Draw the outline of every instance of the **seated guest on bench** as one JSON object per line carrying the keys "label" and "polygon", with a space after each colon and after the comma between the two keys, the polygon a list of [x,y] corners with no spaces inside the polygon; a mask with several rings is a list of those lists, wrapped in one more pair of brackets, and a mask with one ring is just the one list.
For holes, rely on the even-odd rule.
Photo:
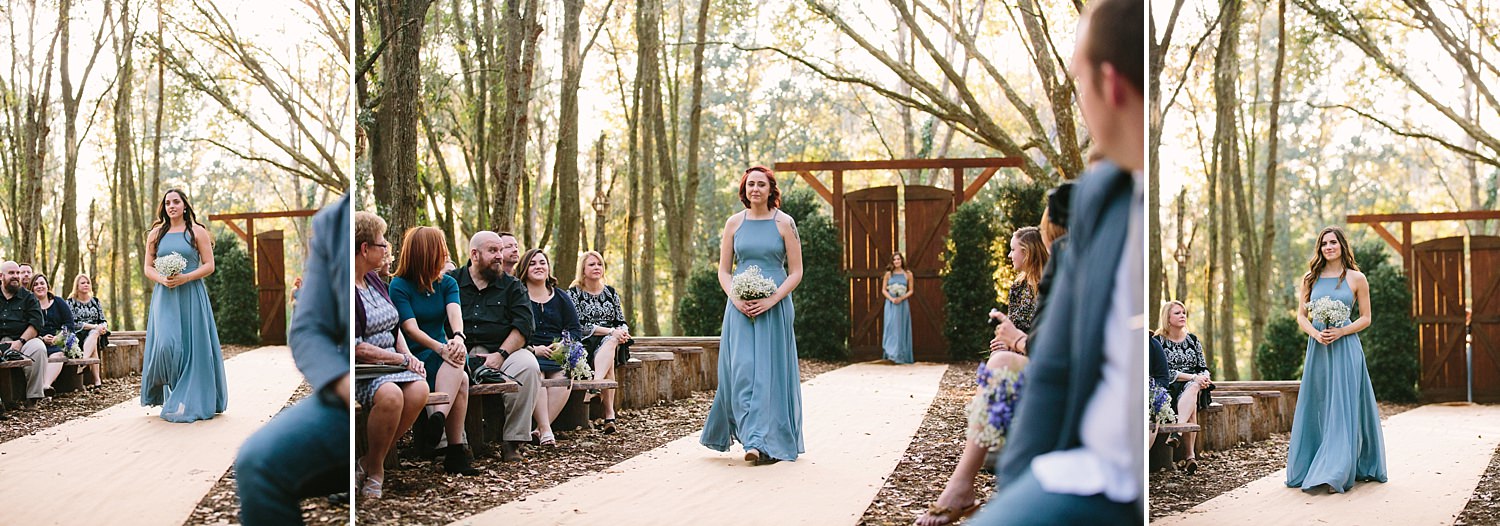
{"label": "seated guest on bench", "polygon": [[429,392],[424,363],[410,352],[397,324],[399,315],[390,298],[387,286],[376,271],[390,254],[388,241],[384,238],[387,226],[383,219],[372,213],[362,211],[355,214],[356,234],[355,275],[355,334],[359,339],[355,351],[356,363],[401,365],[407,370],[356,381],[355,399],[367,412],[367,452],[356,462],[356,486],[361,497],[381,498],[384,478],[384,459],[397,440],[409,430],[425,406]]}
{"label": "seated guest on bench", "polygon": [[485,376],[486,368],[497,371],[519,384],[517,392],[500,395],[505,411],[502,451],[502,461],[520,461],[520,445],[531,440],[532,418],[536,413],[537,400],[541,393],[541,375],[536,357],[533,353],[522,351],[533,328],[532,311],[525,287],[516,278],[501,271],[504,255],[500,236],[491,231],[482,231],[473,235],[469,244],[469,263],[448,274],[457,282],[469,354],[484,357],[484,365],[475,368],[475,377]]}
{"label": "seated guest on bench", "polygon": [[[632,340],[624,317],[621,299],[615,290],[602,282],[605,266],[602,255],[595,251],[589,250],[580,257],[575,279],[567,293],[575,305],[583,335],[587,335],[583,342],[589,353],[595,380],[615,378],[614,367],[625,363],[628,358],[628,351],[618,354],[619,346],[628,344]],[[600,430],[605,434],[615,433],[615,389],[606,389],[601,394],[604,417]]]}
{"label": "seated guest on bench", "polygon": [[302,308],[292,317],[287,340],[296,365],[311,388],[311,394],[275,416],[242,444],[233,467],[240,506],[239,521],[246,526],[302,524],[301,499],[347,491],[349,487],[350,332],[348,311],[349,303],[349,200],[347,196],[320,211],[312,220],[312,236],[305,266],[305,281],[301,293]]}
{"label": "seated guest on bench", "polygon": [[[1163,348],[1167,361],[1168,372],[1166,377],[1172,381],[1165,386],[1172,397],[1172,402],[1180,423],[1198,423],[1198,411],[1209,407],[1212,401],[1207,391],[1213,385],[1201,344],[1196,336],[1186,330],[1187,314],[1183,303],[1173,300],[1163,305],[1160,315],[1161,326],[1152,336]],[[1189,475],[1197,470],[1194,446],[1195,432],[1187,432],[1183,438],[1186,449],[1184,468]]]}
{"label": "seated guest on bench", "polygon": [[9,346],[0,350],[17,350],[33,363],[24,369],[27,383],[25,404],[29,409],[45,396],[47,357],[47,346],[38,338],[39,330],[44,324],[42,310],[34,294],[23,285],[21,267],[13,261],[0,262],[0,273],[4,278],[4,283],[0,290],[0,342]]}
{"label": "seated guest on bench", "polygon": [[[88,275],[80,273],[75,278],[72,296],[64,300],[74,315],[76,329],[75,336],[78,340],[83,358],[96,358],[98,349],[107,345],[108,326],[102,307],[97,297],[93,296],[92,280]],[[84,384],[88,390],[97,390],[101,385],[100,364],[92,364],[84,368]]]}
{"label": "seated guest on bench", "polygon": [[[465,337],[457,283],[452,277],[442,274],[441,270],[448,257],[444,235],[440,229],[425,226],[408,229],[404,236],[395,277],[389,286],[391,298],[400,316],[400,325],[409,344],[418,349],[413,353],[424,362],[430,391],[450,394],[451,403],[432,406],[430,415],[433,421],[425,426],[426,431],[417,437],[419,449],[436,447],[445,431],[449,445],[444,449],[444,470],[449,473],[477,475],[481,472],[471,467],[471,457],[465,446],[464,425],[467,409],[469,379],[464,370],[466,357]],[[450,339],[447,332],[450,327],[453,331]]]}
{"label": "seated guest on bench", "polygon": [[[575,340],[581,340],[583,335],[576,310],[569,296],[556,288],[556,279],[551,275],[549,258],[539,249],[532,249],[525,253],[516,269],[517,276],[525,284],[530,301],[535,327],[532,334],[527,340],[527,344],[537,357],[541,373],[548,378],[561,377],[564,373],[561,365],[551,359],[549,345],[566,333]],[[554,387],[543,390],[538,399],[536,409],[539,440],[541,444],[555,446],[555,439],[550,423],[557,418],[568,401],[570,389],[566,387]]]}
{"label": "seated guest on bench", "polygon": [[66,337],[58,338],[58,334],[65,330],[70,333],[75,331],[73,315],[66,302],[60,301],[51,293],[47,278],[41,274],[34,274],[29,287],[37,298],[43,313],[43,324],[39,329],[39,339],[47,346],[48,358],[46,389],[51,390],[55,381],[65,367]]}

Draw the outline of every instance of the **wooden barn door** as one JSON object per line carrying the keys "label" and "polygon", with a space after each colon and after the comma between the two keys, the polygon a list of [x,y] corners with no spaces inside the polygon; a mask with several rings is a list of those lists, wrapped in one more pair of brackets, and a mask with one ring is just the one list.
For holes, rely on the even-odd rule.
{"label": "wooden barn door", "polygon": [[905,219],[906,253],[914,278],[914,295],[910,298],[914,357],[920,361],[948,361],[948,343],[943,334],[946,301],[941,288],[942,255],[949,235],[951,215],[954,211],[953,191],[929,186],[907,186],[905,190]]}
{"label": "wooden barn door", "polygon": [[897,187],[877,187],[845,194],[842,220],[844,225],[844,266],[850,277],[850,333],[848,342],[852,361],[878,360],[882,354],[883,317],[884,297],[880,292],[881,280],[887,260],[896,247],[897,217]]}
{"label": "wooden barn door", "polygon": [[1470,241],[1470,253],[1472,298],[1473,384],[1474,401],[1490,403],[1500,402],[1500,237],[1490,236],[1471,236]]}
{"label": "wooden barn door", "polygon": [[256,235],[255,252],[260,323],[260,344],[265,345],[285,345],[287,341],[285,265],[283,231],[273,230]]}
{"label": "wooden barn door", "polygon": [[1420,368],[1419,388],[1424,402],[1463,400],[1466,395],[1466,374],[1464,344],[1465,303],[1464,298],[1464,240],[1460,237],[1451,237],[1424,242],[1413,246],[1413,316],[1418,328]]}

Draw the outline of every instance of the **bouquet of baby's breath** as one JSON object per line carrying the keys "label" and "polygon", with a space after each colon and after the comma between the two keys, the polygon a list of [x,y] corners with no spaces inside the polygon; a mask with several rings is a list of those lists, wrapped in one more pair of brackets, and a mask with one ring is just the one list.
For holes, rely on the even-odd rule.
{"label": "bouquet of baby's breath", "polygon": [[77,359],[83,357],[75,334],[66,327],[63,327],[58,334],[54,335],[54,345],[61,347],[66,358],[71,359]]}
{"label": "bouquet of baby's breath", "polygon": [[982,422],[979,426],[971,425],[967,431],[967,437],[987,447],[998,447],[1003,446],[1019,402],[1019,395],[1025,382],[1024,373],[1008,369],[990,370],[986,364],[980,364],[977,379],[979,390],[966,407],[969,422]]}
{"label": "bouquet of baby's breath", "polygon": [[169,276],[176,275],[182,272],[188,264],[186,260],[179,252],[172,252],[172,253],[155,259],[154,268],[163,276]]}
{"label": "bouquet of baby's breath", "polygon": [[[773,280],[761,274],[761,269],[756,265],[749,265],[744,271],[732,278],[731,286],[734,296],[745,301],[768,298],[776,292],[777,286]],[[754,323],[754,317],[750,321]]]}
{"label": "bouquet of baby's breath", "polygon": [[567,377],[573,380],[593,380],[593,371],[588,363],[587,352],[583,345],[565,332],[563,338],[550,344],[551,354],[551,359],[559,364]]}
{"label": "bouquet of baby's breath", "polygon": [[908,289],[907,289],[906,285],[899,283],[892,283],[887,288],[887,292],[894,297],[900,297],[905,295]]}
{"label": "bouquet of baby's breath", "polygon": [[1166,389],[1156,384],[1154,379],[1150,379],[1148,390],[1148,403],[1150,422],[1154,424],[1168,424],[1176,422],[1177,417],[1171,405],[1171,398]]}
{"label": "bouquet of baby's breath", "polygon": [[1325,296],[1307,303],[1309,319],[1315,323],[1321,322],[1324,327],[1341,327],[1350,323],[1350,310],[1349,306],[1328,296]]}

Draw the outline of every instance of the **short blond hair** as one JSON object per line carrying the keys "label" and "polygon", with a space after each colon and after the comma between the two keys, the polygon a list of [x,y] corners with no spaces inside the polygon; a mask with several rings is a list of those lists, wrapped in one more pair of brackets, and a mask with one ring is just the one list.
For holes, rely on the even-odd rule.
{"label": "short blond hair", "polygon": [[590,257],[597,259],[603,267],[607,268],[607,264],[599,252],[593,250],[589,250],[582,253],[578,259],[577,268],[572,282],[570,285],[571,288],[580,288],[583,282],[584,270],[587,262]]}

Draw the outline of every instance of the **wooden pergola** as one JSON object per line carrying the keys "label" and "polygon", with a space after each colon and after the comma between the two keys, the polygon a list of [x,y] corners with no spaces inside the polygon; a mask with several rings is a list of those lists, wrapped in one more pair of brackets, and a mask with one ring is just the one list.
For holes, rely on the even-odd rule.
{"label": "wooden pergola", "polygon": [[[248,255],[255,260],[260,326],[260,338],[263,345],[285,345],[287,336],[285,265],[281,230],[275,230],[257,234],[254,222],[259,219],[310,217],[316,214],[318,210],[306,209],[280,212],[262,212],[223,214],[210,214],[209,221],[222,221],[247,244]],[[262,237],[266,238],[260,244],[256,240]],[[244,221],[244,228],[240,228],[239,221]]]}
{"label": "wooden pergola", "polygon": [[[847,171],[926,169],[951,169],[954,192],[953,198],[955,207],[973,198],[1001,167],[1022,167],[1024,161],[1020,158],[1003,157],[997,158],[918,159],[863,161],[781,162],[774,164],[773,169],[780,171],[794,171],[820,195],[833,206],[833,218],[842,231],[844,186],[843,173]],[[826,170],[832,172],[832,190],[822,184],[812,172]],[[964,185],[965,169],[984,169],[969,185]]]}

